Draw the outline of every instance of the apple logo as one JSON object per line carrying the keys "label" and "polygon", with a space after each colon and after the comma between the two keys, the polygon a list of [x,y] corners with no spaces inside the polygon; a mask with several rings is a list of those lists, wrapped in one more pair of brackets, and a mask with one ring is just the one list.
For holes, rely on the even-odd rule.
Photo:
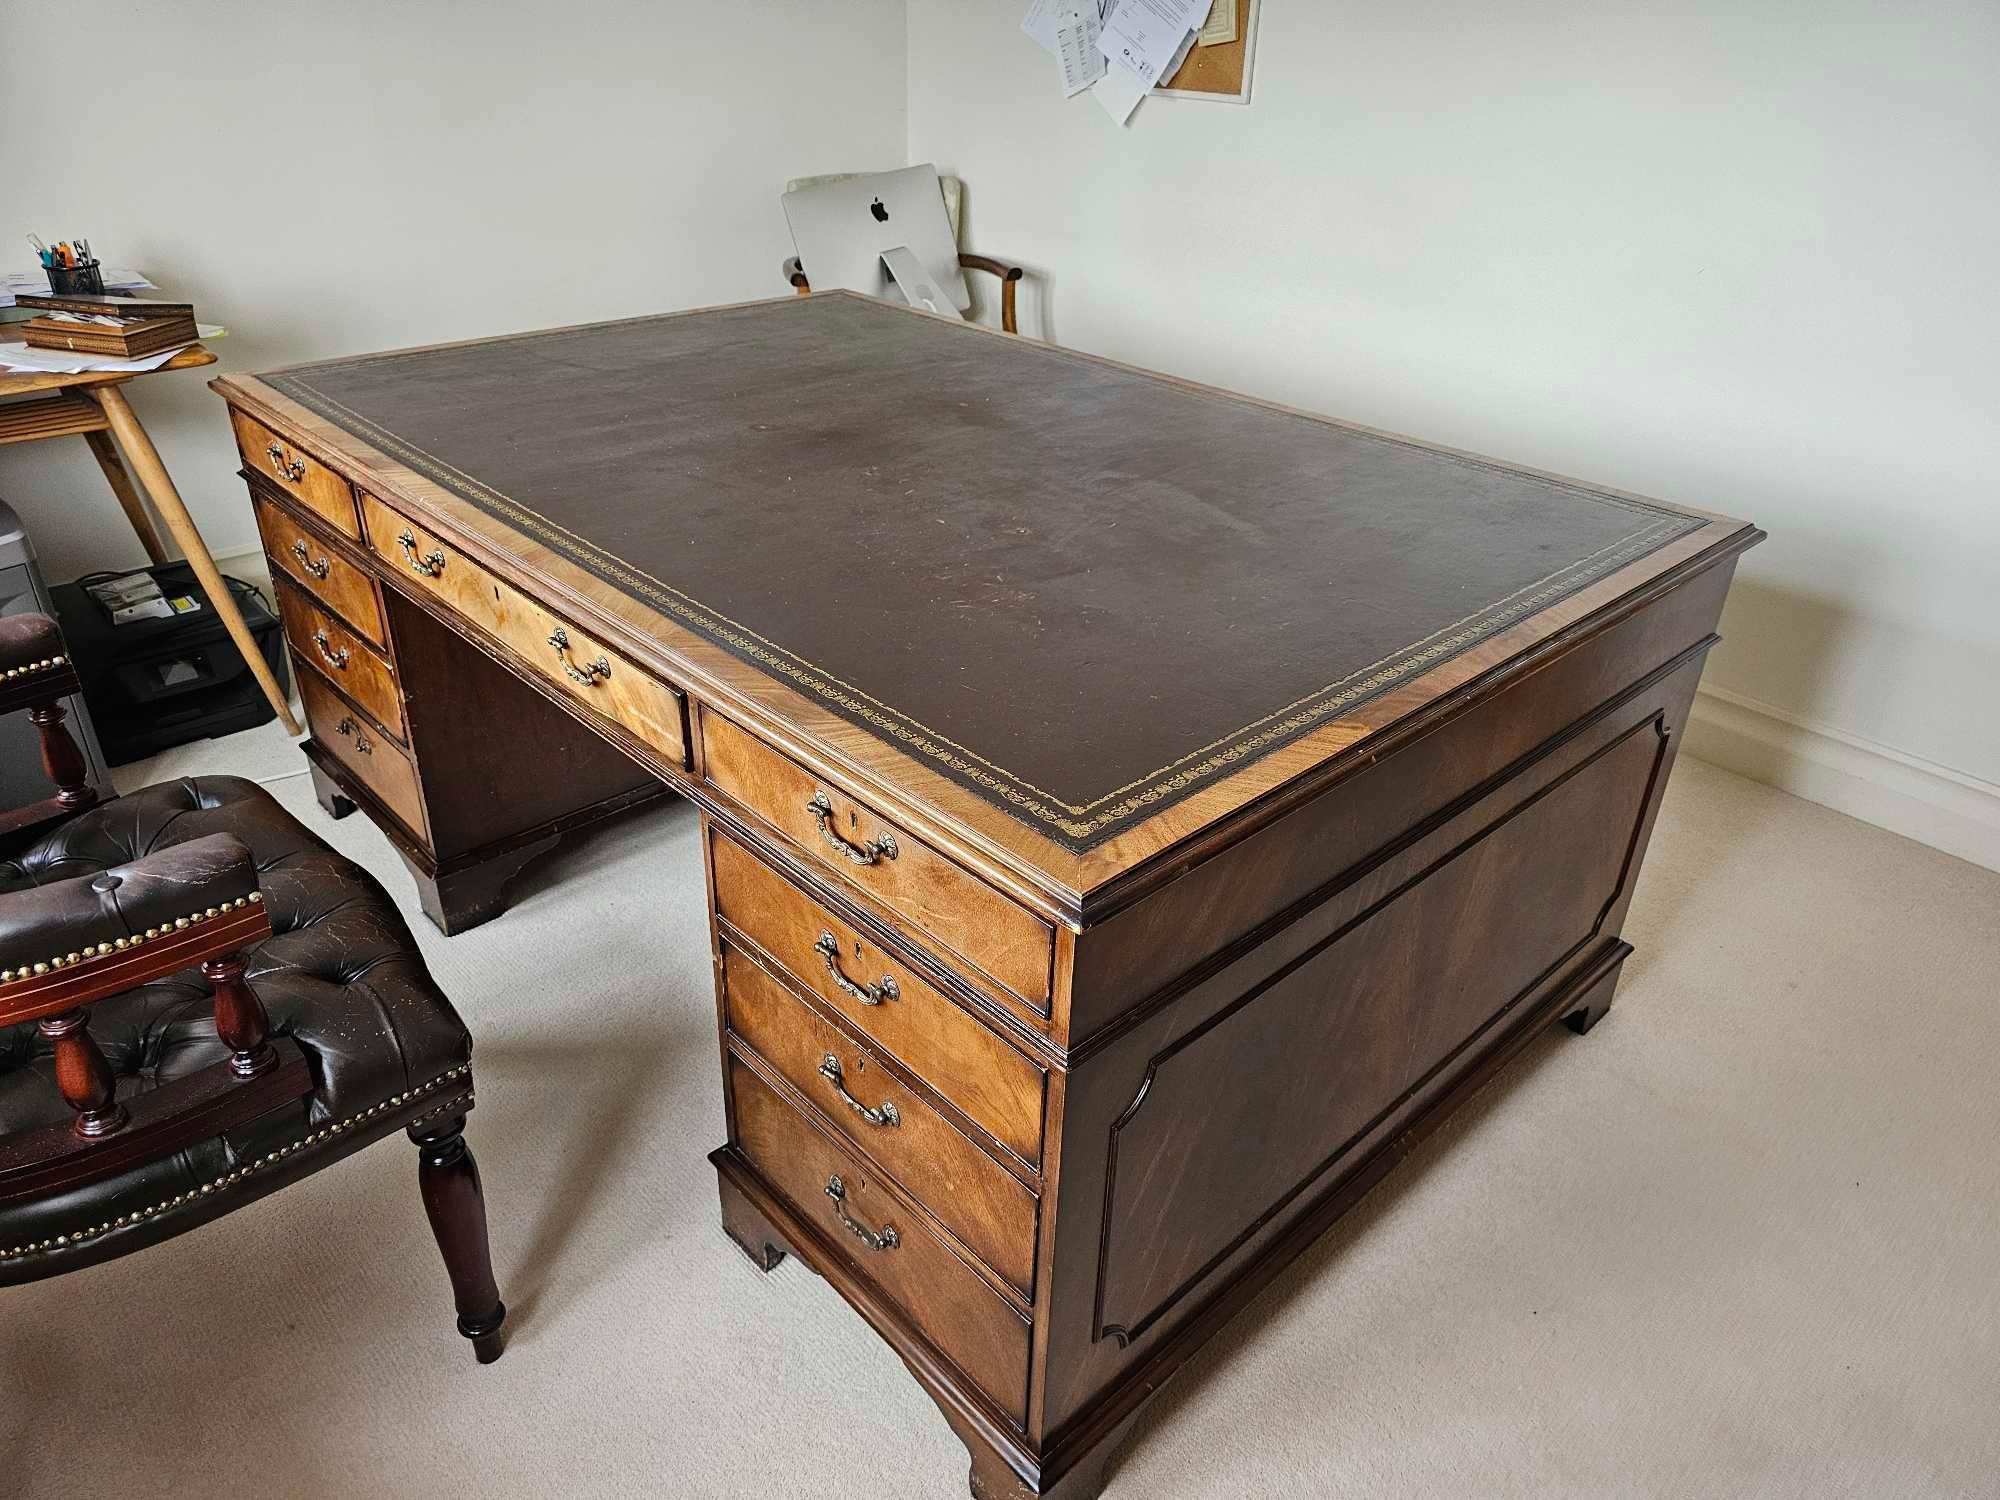
{"label": "apple logo", "polygon": [[878,197],[870,204],[870,211],[874,219],[879,223],[886,223],[889,217],[888,211]]}

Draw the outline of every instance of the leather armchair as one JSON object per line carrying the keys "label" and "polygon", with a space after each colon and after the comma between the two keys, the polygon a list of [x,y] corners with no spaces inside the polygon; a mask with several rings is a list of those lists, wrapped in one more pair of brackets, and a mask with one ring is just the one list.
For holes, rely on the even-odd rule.
{"label": "leather armchair", "polygon": [[52,623],[35,616],[0,620],[0,712],[30,707],[58,795],[0,825],[0,1285],[40,1279],[125,1254],[220,1217],[401,1129],[418,1145],[420,1189],[453,1290],[460,1329],[483,1364],[500,1356],[505,1311],[491,1272],[483,1192],[462,1128],[474,1101],[468,1031],[431,980],[409,931],[378,884],[299,825],[255,784],[233,778],[186,778],[98,804],[62,720],[61,698],[76,687]]}

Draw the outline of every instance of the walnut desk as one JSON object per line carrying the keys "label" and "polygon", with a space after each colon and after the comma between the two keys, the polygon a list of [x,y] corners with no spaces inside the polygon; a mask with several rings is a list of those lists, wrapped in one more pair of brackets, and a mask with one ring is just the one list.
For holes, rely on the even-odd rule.
{"label": "walnut desk", "polygon": [[[725,1229],[766,1270],[789,1251],[829,1280],[895,1349],[968,1446],[978,1495],[1095,1494],[1109,1445],[1191,1352],[1531,1036],[1560,1016],[1582,1031],[1607,1009],[1627,949],[1619,931],[1737,555],[1762,537],[1754,527],[1327,421],[852,295],[830,294],[361,358],[214,383],[229,403],[300,674],[323,797],[364,808],[412,863],[447,926],[493,914],[505,875],[563,830],[668,785],[701,809],[728,1115],[717,1167]],[[841,1466],[866,1486],[861,1446]]]}

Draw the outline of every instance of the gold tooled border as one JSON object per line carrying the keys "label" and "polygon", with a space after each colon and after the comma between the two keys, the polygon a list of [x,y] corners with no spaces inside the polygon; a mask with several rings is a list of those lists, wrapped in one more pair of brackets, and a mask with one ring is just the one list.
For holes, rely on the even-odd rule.
{"label": "gold tooled border", "polygon": [[[1403,679],[1431,669],[1479,641],[1703,525],[1698,518],[1560,481],[1545,481],[1584,499],[1655,517],[1653,524],[1546,575],[1498,601],[1088,802],[1073,803],[1004,768],[715,609],[550,520],[526,505],[411,443],[306,381],[316,366],[260,377],[268,384],[479,507],[535,537],[586,570],[674,617],[762,670],[786,678],[848,717],[889,736],[903,747],[1068,836],[1060,840],[1078,853],[1108,837],[1111,826],[1192,791],[1199,783],[1295,739],[1329,716],[1378,695]],[[420,350],[336,362],[324,368],[341,370],[420,357]],[[1425,454],[1470,468],[1512,472],[1468,457],[1424,449]],[[1410,447],[1396,438],[1343,429],[1358,439]],[[524,339],[562,337],[570,330],[520,335]]]}

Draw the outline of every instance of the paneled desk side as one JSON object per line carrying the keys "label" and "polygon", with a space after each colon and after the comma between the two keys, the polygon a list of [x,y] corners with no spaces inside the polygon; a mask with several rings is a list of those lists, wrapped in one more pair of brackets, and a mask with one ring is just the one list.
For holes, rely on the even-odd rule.
{"label": "paneled desk side", "polygon": [[[426,830],[398,817],[392,793],[357,798],[398,845],[434,830],[443,783],[483,780],[492,798],[533,773],[474,730],[503,691],[535,704],[566,764],[603,766],[591,807],[618,802],[616,765],[682,792],[701,808],[728,1140],[715,1154],[725,1229],[761,1270],[792,1254],[829,1280],[896,1350],[969,1448],[975,1494],[1092,1496],[1116,1437],[1194,1350],[1517,1050],[1559,1016],[1584,1031],[1606,1012],[1626,953],[1621,927],[1736,559],[1762,533],[1720,517],[1082,854],[1045,838],[424,476],[250,377],[216,382],[237,413],[359,497],[349,520],[253,474],[277,568],[303,589],[289,541],[303,539],[331,585],[293,611],[380,680],[346,679],[339,715],[387,734],[393,691],[408,728],[389,742],[410,769]],[[354,762],[315,744],[315,773],[354,777]],[[318,631],[293,646],[325,691]],[[418,707],[433,691],[459,736]],[[340,596],[335,561],[360,580]]]}

